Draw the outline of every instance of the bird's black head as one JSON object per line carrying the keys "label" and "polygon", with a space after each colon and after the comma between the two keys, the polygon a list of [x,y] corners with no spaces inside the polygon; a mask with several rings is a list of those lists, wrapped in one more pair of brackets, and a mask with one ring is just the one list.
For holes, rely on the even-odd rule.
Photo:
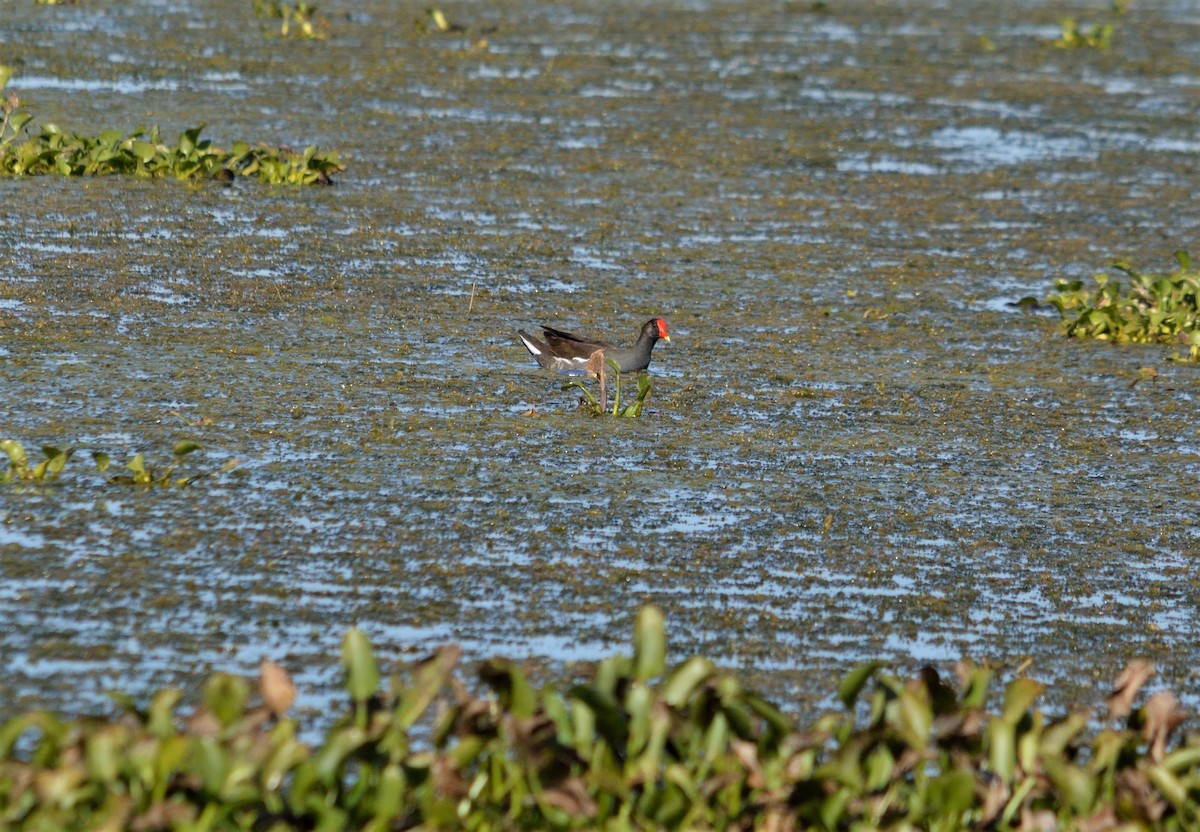
{"label": "bird's black head", "polygon": [[670,338],[665,320],[661,318],[656,318],[646,322],[642,328],[642,336],[652,338],[655,340],[661,339],[669,343]]}

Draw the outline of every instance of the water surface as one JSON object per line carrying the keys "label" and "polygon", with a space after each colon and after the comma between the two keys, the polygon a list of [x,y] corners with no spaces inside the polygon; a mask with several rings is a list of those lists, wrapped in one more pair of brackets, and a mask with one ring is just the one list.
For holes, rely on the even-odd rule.
{"label": "water surface", "polygon": [[[1169,361],[1171,349],[1065,342],[1049,317],[1016,313],[1008,302],[1098,270],[1113,256],[1165,271],[1174,250],[1195,244],[1200,21],[1187,3],[1142,4],[1120,19],[1109,52],[1054,50],[1057,8],[1046,3],[839,3],[822,13],[803,3],[460,3],[445,10],[466,32],[426,34],[419,8],[370,0],[327,12],[324,42],[269,40],[245,3],[222,0],[193,9],[138,0],[77,5],[12,4],[0,26],[15,89],[39,120],[87,133],[159,123],[169,137],[202,121],[213,141],[255,140],[338,149],[350,167],[330,189],[116,180],[0,180],[0,434],[77,450],[58,484],[0,491],[0,708],[101,708],[104,690],[195,684],[212,669],[251,672],[265,655],[283,662],[302,684],[301,706],[319,711],[337,688],[337,644],[356,622],[390,663],[457,640],[474,659],[502,652],[551,671],[622,649],[639,604],[663,605],[676,658],[700,651],[748,676],[789,707],[811,712],[853,663],[883,657],[901,671],[970,657],[1060,683],[1058,700],[1090,702],[1131,655],[1155,659],[1167,684],[1187,690],[1197,664],[1197,368]],[[521,349],[513,330],[545,323],[625,341],[661,313],[674,338],[655,352],[651,408],[639,421],[590,420]],[[180,491],[109,486],[90,466],[91,450],[165,465],[179,439],[203,442],[185,473],[242,460],[238,469]]]}

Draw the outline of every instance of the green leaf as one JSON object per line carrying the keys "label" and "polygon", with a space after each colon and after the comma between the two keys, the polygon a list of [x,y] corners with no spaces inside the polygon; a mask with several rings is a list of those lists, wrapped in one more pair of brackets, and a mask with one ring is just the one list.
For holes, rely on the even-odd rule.
{"label": "green leaf", "polygon": [[28,460],[22,444],[14,440],[7,439],[0,441],[0,451],[2,451],[9,457],[11,464],[14,468],[24,468],[28,466]]}
{"label": "green leaf", "polygon": [[512,662],[504,659],[493,659],[484,663],[480,669],[480,679],[498,694],[502,706],[517,718],[527,718],[533,715],[537,703],[533,690],[525,676]]}
{"label": "green leaf", "polygon": [[205,708],[215,716],[223,726],[230,726],[243,716],[249,693],[249,686],[245,680],[240,677],[224,673],[216,673],[204,683],[203,698]]}
{"label": "green leaf", "polygon": [[155,145],[142,141],[134,141],[131,145],[131,151],[134,155],[141,163],[146,164],[157,156],[158,150]]}
{"label": "green leaf", "polygon": [[1007,687],[1005,693],[1003,711],[1000,718],[1009,725],[1016,725],[1024,715],[1044,689],[1043,685],[1031,679],[1023,678],[1014,679]]}
{"label": "green leaf", "polygon": [[625,698],[624,706],[629,718],[629,736],[626,750],[629,755],[637,755],[642,752],[648,739],[654,698],[650,688],[643,684],[635,684],[631,688]]}
{"label": "green leaf", "polygon": [[844,706],[848,709],[852,709],[862,689],[875,673],[887,664],[882,661],[876,660],[859,665],[846,674],[838,688],[838,695]]}
{"label": "green leaf", "polygon": [[1070,742],[1078,736],[1088,726],[1089,718],[1085,712],[1076,711],[1061,720],[1050,725],[1044,730],[1039,747],[1040,754],[1059,756],[1065,752]]}
{"label": "green leaf", "polygon": [[1087,815],[1092,809],[1096,792],[1096,782],[1083,769],[1056,756],[1044,755],[1041,760],[1046,772],[1068,804],[1080,815]]}
{"label": "green leaf", "polygon": [[776,737],[783,737],[792,730],[792,724],[784,714],[779,709],[757,694],[748,693],[743,696],[743,700],[747,706],[770,726]]}
{"label": "green leaf", "polygon": [[1016,757],[1015,744],[1015,728],[1010,724],[1000,719],[993,719],[988,723],[987,732],[989,751],[989,761],[993,772],[1006,783],[1011,783],[1015,770]]}
{"label": "green leaf", "polygon": [[142,453],[137,453],[125,467],[133,473],[135,480],[147,473],[146,470],[144,456]]}
{"label": "green leaf", "polygon": [[24,126],[34,118],[30,114],[18,111],[11,116],[9,124],[10,128],[14,134],[19,133]]}
{"label": "green leaf", "polygon": [[959,770],[944,774],[931,781],[929,788],[929,799],[932,816],[940,818],[959,818],[974,806],[975,780],[969,771]]}
{"label": "green leaf", "polygon": [[899,719],[901,731],[909,745],[915,749],[924,749],[928,744],[930,731],[932,727],[933,713],[928,697],[928,693],[924,687],[917,688],[910,684],[901,689],[899,700]]}
{"label": "green leaf", "polygon": [[819,816],[826,829],[841,829],[847,825],[841,821],[845,815],[847,806],[853,794],[849,788],[842,788],[827,797],[821,804]]}
{"label": "green leaf", "polygon": [[231,763],[229,756],[216,739],[209,737],[193,737],[191,755],[193,771],[199,775],[205,792],[214,804],[228,773]]}
{"label": "green leaf", "polygon": [[43,469],[42,475],[52,478],[57,478],[64,469],[67,462],[75,450],[71,449],[63,451],[53,446],[43,446],[43,452],[46,456],[46,460],[39,468]]}
{"label": "green leaf", "polygon": [[634,640],[634,675],[637,680],[646,682],[662,673],[665,666],[666,645],[664,617],[660,609],[654,606],[646,605],[639,610],[635,627]]}
{"label": "green leaf", "polygon": [[399,701],[395,715],[396,723],[404,729],[411,727],[432,702],[439,692],[447,683],[451,672],[461,657],[461,649],[456,646],[441,647],[432,655],[416,666],[412,685],[397,692]]}
{"label": "green leaf", "polygon": [[874,791],[882,790],[890,784],[896,761],[894,756],[886,745],[879,745],[868,755],[863,766],[863,771],[865,778],[865,788]]}
{"label": "green leaf", "polygon": [[[1184,811],[1188,806],[1188,789],[1181,780],[1165,767],[1161,765],[1151,765],[1146,768],[1146,773],[1150,780],[1162,795],[1178,810]],[[1186,814],[1194,816],[1194,809]]]}
{"label": "green leaf", "polygon": [[184,131],[180,135],[178,146],[179,151],[182,156],[186,158],[193,156],[196,151],[199,139],[199,135],[206,125],[202,124],[198,126]]}
{"label": "green leaf", "polygon": [[93,452],[92,457],[100,474],[103,475],[110,465],[111,461],[109,455],[103,452]]}
{"label": "green leaf", "polygon": [[179,442],[174,446],[173,453],[176,457],[181,457],[193,452],[203,447],[201,444],[190,440],[184,440]]}
{"label": "green leaf", "polygon": [[613,698],[593,687],[578,685],[571,689],[570,698],[584,703],[591,711],[594,717],[597,731],[600,735],[617,754],[623,754],[628,726],[628,717]]}
{"label": "green leaf", "polygon": [[175,708],[183,696],[182,690],[172,688],[166,688],[155,693],[145,715],[145,723],[148,731],[153,735],[162,739],[172,736],[177,732],[174,724]]}
{"label": "green leaf", "polygon": [[348,631],[342,642],[342,664],[346,673],[345,686],[352,699],[357,703],[363,703],[377,691],[380,681],[380,674],[367,637],[359,628],[355,627]]}
{"label": "green leaf", "polygon": [[405,803],[405,780],[400,765],[396,763],[390,763],[383,768],[375,792],[373,820],[380,824],[385,824],[394,818],[398,817]]}
{"label": "green leaf", "polygon": [[673,671],[663,690],[663,700],[672,707],[679,708],[691,697],[696,688],[703,684],[715,675],[716,669],[711,661],[702,657],[691,657]]}

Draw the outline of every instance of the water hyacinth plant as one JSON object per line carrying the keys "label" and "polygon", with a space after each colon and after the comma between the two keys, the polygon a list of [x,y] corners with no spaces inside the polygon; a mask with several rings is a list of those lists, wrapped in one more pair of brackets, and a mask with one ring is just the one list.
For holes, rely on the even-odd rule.
{"label": "water hyacinth plant", "polygon": [[[157,125],[147,131],[141,126],[128,135],[119,130],[106,130],[95,136],[65,132],[53,124],[42,125],[39,133],[29,134],[26,130],[33,117],[22,109],[18,97],[11,91],[4,91],[12,69],[0,65],[0,175],[15,176],[56,174],[66,176],[93,176],[119,174],[150,178],[165,177],[187,180],[215,178],[226,182],[238,177],[254,177],[269,184],[311,185],[332,183],[332,175],[346,168],[335,152],[319,152],[315,144],[298,153],[287,148],[274,148],[237,141],[226,151],[199,137],[205,124],[183,131],[174,143],[165,142]],[[16,141],[24,133],[25,141]]]}
{"label": "water hyacinth plant", "polygon": [[148,465],[142,452],[137,454],[123,467],[130,473],[113,475],[107,473],[111,465],[111,457],[105,452],[94,452],[92,456],[100,474],[105,476],[108,482],[113,484],[170,487],[184,487],[204,478],[227,472],[241,463],[237,460],[229,460],[218,469],[179,477],[174,476],[186,456],[203,447],[199,443],[189,440],[177,442],[173,449],[173,461],[164,467],[154,468]]}
{"label": "water hyacinth plant", "polygon": [[259,19],[268,19],[272,18],[281,20],[278,37],[286,38],[290,35],[304,39],[324,39],[324,34],[319,30],[315,20],[317,13],[316,4],[302,0],[292,3],[279,0],[254,0],[254,16]]}
{"label": "water hyacinth plant", "polygon": [[114,696],[123,713],[114,718],[61,719],[46,712],[25,713],[0,726],[0,823],[5,829],[340,830],[465,829],[1061,830],[1188,830],[1200,825],[1200,735],[1177,736],[1184,715],[1166,690],[1137,702],[1154,669],[1134,661],[1118,679],[1104,709],[1049,719],[1035,704],[1044,686],[1025,677],[1012,680],[998,699],[990,694],[993,671],[966,663],[952,685],[930,667],[908,681],[888,675],[873,661],[849,673],[836,692],[842,707],[803,727],[706,658],[691,657],[669,669],[663,616],[649,606],[638,613],[631,654],[608,657],[584,682],[536,688],[517,665],[499,658],[481,663],[474,691],[457,673],[462,651],[452,645],[385,677],[364,633],[354,628],[341,643],[347,707],[316,748],[301,742],[299,722],[287,716],[297,691],[281,666],[263,663],[256,697],[248,680],[220,673],[208,680],[194,712],[180,714],[181,692],[161,690],[143,708],[128,696]]}
{"label": "water hyacinth plant", "polygon": [[1114,25],[1110,23],[1098,24],[1093,24],[1086,30],[1071,17],[1064,17],[1059,20],[1061,35],[1052,44],[1055,48],[1064,49],[1089,49],[1106,50],[1110,47],[1114,31]]}
{"label": "water hyacinth plant", "polygon": [[[583,407],[594,415],[600,416],[607,415],[617,418],[638,418],[642,413],[645,402],[652,389],[652,382],[648,372],[639,372],[637,377],[638,391],[634,401],[622,406],[621,401],[621,375],[619,365],[611,359],[604,359],[603,352],[594,353],[586,366],[588,373],[599,381],[599,396],[593,394],[582,381],[575,379],[567,382],[562,386],[563,391],[575,388],[583,393],[580,402]],[[607,381],[610,370],[616,379],[613,406],[610,411],[607,405]]]}
{"label": "water hyacinth plant", "polygon": [[74,451],[70,448],[64,450],[49,445],[41,446],[45,459],[36,465],[31,464],[22,444],[14,439],[0,440],[0,449],[9,459],[9,465],[0,475],[0,482],[23,481],[42,482],[58,478]]}
{"label": "water hyacinth plant", "polygon": [[314,144],[300,153],[284,148],[253,147],[239,140],[226,151],[199,137],[204,125],[182,131],[176,143],[165,143],[157,126],[150,129],[139,128],[127,135],[118,130],[107,130],[96,136],[67,133],[54,125],[43,125],[40,132],[30,136],[22,143],[9,142],[0,149],[0,174],[14,176],[57,174],[67,176],[93,176],[119,174],[150,178],[166,177],[184,180],[211,178],[228,181],[238,177],[255,177],[269,184],[332,184],[332,174],[345,170],[336,153],[320,152]]}
{"label": "water hyacinth plant", "polygon": [[[124,467],[129,473],[111,475],[109,471],[112,463],[109,454],[97,450],[91,454],[98,471],[108,483],[118,485],[167,486],[183,487],[204,478],[218,475],[232,470],[242,464],[236,459],[228,460],[218,468],[181,477],[174,476],[186,456],[203,447],[199,443],[184,439],[173,446],[173,461],[166,466],[153,467],[146,462],[144,454],[138,452]],[[9,459],[8,467],[0,472],[0,482],[46,482],[58,479],[76,449],[72,448],[62,449],[49,445],[42,446],[44,460],[35,465],[31,463],[23,446],[17,439],[0,440],[0,453],[4,453]]]}
{"label": "water hyacinth plant", "polygon": [[1067,336],[1086,337],[1117,342],[1183,344],[1187,346],[1187,359],[1194,361],[1200,359],[1200,271],[1194,269],[1190,255],[1183,250],[1174,253],[1178,268],[1169,274],[1140,273],[1123,261],[1114,261],[1111,266],[1129,277],[1128,288],[1123,290],[1121,282],[1102,273],[1093,276],[1097,286],[1089,291],[1081,281],[1055,281],[1055,292],[1046,298],[1046,303],[1057,309],[1063,319],[1062,329]]}

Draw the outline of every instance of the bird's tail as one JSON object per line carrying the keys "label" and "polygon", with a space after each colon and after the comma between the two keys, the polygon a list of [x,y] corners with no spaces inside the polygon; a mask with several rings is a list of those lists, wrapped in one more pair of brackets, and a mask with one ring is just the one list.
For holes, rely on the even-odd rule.
{"label": "bird's tail", "polygon": [[535,359],[540,366],[545,367],[550,367],[553,363],[553,357],[550,353],[548,345],[534,337],[523,331],[517,331],[521,341],[527,350]]}

